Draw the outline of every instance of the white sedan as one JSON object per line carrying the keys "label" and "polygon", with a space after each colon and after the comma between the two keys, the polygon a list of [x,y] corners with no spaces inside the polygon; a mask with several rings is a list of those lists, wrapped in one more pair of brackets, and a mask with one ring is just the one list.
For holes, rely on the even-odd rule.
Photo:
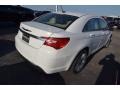
{"label": "white sedan", "polygon": [[109,29],[105,20],[101,17],[92,15],[77,13],[70,13],[64,12],[66,13],[59,12],[55,12],[57,13],[51,13],[45,14],[29,22],[22,22],[19,29],[18,33],[15,38],[15,45],[19,53],[29,61],[35,65],[39,67],[48,74],[54,73],[62,71],[66,71],[72,67],[73,72],[77,73],[81,71],[83,68],[86,62],[88,56],[94,53],[101,48],[106,46],[107,48],[110,43],[112,34],[112,33]]}

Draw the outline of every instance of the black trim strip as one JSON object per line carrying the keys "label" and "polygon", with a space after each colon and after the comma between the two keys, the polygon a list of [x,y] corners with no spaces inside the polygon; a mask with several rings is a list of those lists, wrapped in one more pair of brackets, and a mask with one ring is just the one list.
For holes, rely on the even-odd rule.
{"label": "black trim strip", "polygon": [[33,35],[28,33],[20,29],[19,30],[23,33],[25,33],[29,35],[29,36],[34,38],[42,40],[41,39],[43,38]]}
{"label": "black trim strip", "polygon": [[26,31],[32,32],[30,30],[26,29],[23,27],[21,28],[24,29]]}

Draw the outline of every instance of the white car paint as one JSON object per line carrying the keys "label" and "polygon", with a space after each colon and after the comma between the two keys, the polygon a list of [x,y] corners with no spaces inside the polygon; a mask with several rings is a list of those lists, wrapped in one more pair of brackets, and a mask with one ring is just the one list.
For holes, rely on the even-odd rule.
{"label": "white car paint", "polygon": [[[112,33],[108,30],[99,31],[87,32],[82,32],[85,25],[88,21],[89,20],[93,18],[98,18],[102,19],[101,17],[85,14],[67,13],[67,12],[65,13],[56,13],[58,14],[62,14],[71,15],[79,17],[77,20],[76,20],[65,30],[52,26],[47,25],[32,21],[28,22],[22,22],[20,26],[20,29],[18,33],[15,38],[15,45],[20,54],[23,56],[35,65],[36,65],[43,69],[46,73],[51,74],[49,73],[54,73],[62,71],[65,71],[69,69],[77,54],[83,49],[87,47],[89,48],[89,55],[90,55],[105,45],[109,39]],[[70,39],[67,45],[64,47],[60,49],[56,49],[52,47],[44,45],[43,45],[46,39],[42,38],[42,37],[49,37],[55,37],[60,38],[69,37]],[[31,36],[28,44],[26,42],[22,40],[22,35],[24,34],[20,31],[23,31],[32,35],[40,37],[39,39],[37,39]],[[24,30],[25,29],[31,30],[31,32]]]}

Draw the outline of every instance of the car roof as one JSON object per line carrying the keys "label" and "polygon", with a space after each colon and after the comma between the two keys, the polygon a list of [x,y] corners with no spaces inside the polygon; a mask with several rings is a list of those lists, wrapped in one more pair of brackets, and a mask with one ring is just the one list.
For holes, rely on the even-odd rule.
{"label": "car roof", "polygon": [[96,15],[92,15],[83,13],[75,12],[76,13],[72,12],[54,12],[52,13],[63,14],[70,15],[79,17],[84,16],[94,16]]}

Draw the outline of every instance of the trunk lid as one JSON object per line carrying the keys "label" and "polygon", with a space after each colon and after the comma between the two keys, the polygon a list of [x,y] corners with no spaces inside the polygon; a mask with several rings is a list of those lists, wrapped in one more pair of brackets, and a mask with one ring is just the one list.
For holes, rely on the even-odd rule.
{"label": "trunk lid", "polygon": [[61,29],[51,26],[35,22],[31,21],[32,22],[22,22],[20,26],[20,30],[21,32],[20,33],[22,34],[19,34],[19,37],[29,45],[35,48],[40,48],[43,44],[45,41],[46,40],[41,37],[50,37],[53,33],[57,33],[65,30]]}

